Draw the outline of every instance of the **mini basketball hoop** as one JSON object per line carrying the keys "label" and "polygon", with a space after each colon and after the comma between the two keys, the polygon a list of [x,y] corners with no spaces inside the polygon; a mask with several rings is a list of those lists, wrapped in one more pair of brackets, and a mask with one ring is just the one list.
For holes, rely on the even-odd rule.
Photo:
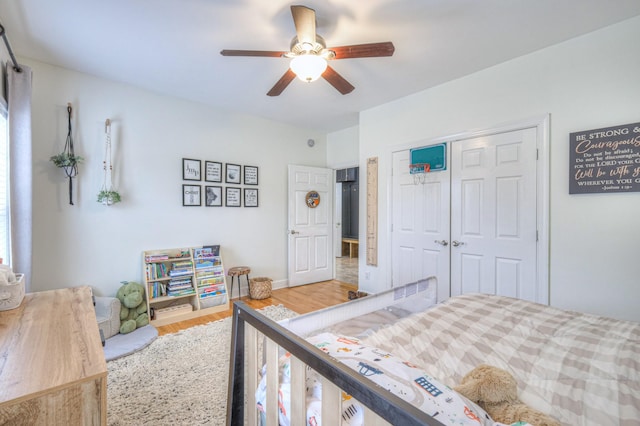
{"label": "mini basketball hoop", "polygon": [[430,172],[431,168],[429,163],[415,163],[409,165],[410,173],[413,176],[414,184],[425,184],[425,174]]}
{"label": "mini basketball hoop", "polygon": [[431,168],[429,163],[416,163],[414,164],[409,164],[410,174],[416,174],[427,173],[431,171]]}

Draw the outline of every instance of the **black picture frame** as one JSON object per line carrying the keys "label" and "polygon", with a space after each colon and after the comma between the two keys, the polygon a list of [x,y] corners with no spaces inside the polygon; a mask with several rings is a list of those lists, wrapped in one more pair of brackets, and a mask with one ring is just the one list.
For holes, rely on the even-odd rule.
{"label": "black picture frame", "polygon": [[210,182],[222,182],[222,162],[205,161],[205,181]]}
{"label": "black picture frame", "polygon": [[182,158],[182,179],[190,181],[201,181],[201,160],[186,158]]}
{"label": "black picture frame", "polygon": [[242,207],[241,188],[237,187],[226,187],[225,202],[225,207]]}
{"label": "black picture frame", "polygon": [[240,184],[241,182],[241,165],[229,163],[226,163],[225,172],[225,183]]}
{"label": "black picture frame", "polygon": [[257,207],[259,206],[258,195],[258,189],[256,188],[244,188],[244,207]]}
{"label": "black picture frame", "polygon": [[222,207],[223,203],[222,198],[223,200],[222,191],[222,186],[205,186],[205,207]]}
{"label": "black picture frame", "polygon": [[256,166],[251,166],[245,165],[243,168],[243,174],[244,184],[247,185],[258,185],[258,167]]}
{"label": "black picture frame", "polygon": [[182,200],[183,206],[201,206],[201,185],[197,185],[183,184],[182,187]]}

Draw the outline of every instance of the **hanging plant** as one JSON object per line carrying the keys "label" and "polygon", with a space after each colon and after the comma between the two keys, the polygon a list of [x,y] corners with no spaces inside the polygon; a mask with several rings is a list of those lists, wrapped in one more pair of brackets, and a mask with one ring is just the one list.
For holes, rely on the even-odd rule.
{"label": "hanging plant", "polygon": [[111,205],[121,201],[121,196],[117,191],[113,191],[101,190],[97,197],[97,202],[107,205]]}
{"label": "hanging plant", "polygon": [[64,152],[51,157],[49,158],[58,168],[75,167],[83,161],[83,157],[71,154]]}
{"label": "hanging plant", "polygon": [[[121,201],[121,196],[117,191],[113,189],[113,168],[111,150],[111,126],[110,119],[106,119],[105,124],[105,154],[103,162],[103,168],[104,176],[102,188],[98,194],[97,201],[107,206],[114,204]],[[109,184],[107,188],[107,181],[109,181]]]}
{"label": "hanging plant", "polygon": [[73,199],[73,194],[72,179],[78,175],[78,165],[83,161],[82,157],[75,155],[73,143],[71,122],[72,112],[72,107],[70,102],[67,107],[68,117],[68,133],[63,152],[54,156],[50,157],[50,161],[52,161],[56,167],[62,168],[69,180],[69,204],[74,206]]}

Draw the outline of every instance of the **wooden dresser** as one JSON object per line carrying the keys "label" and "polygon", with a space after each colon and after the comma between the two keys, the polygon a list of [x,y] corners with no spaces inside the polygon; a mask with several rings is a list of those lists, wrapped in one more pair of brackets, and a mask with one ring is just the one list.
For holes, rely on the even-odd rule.
{"label": "wooden dresser", "polygon": [[27,294],[19,308],[0,312],[0,425],[106,425],[106,399],[107,369],[89,287],[78,287]]}

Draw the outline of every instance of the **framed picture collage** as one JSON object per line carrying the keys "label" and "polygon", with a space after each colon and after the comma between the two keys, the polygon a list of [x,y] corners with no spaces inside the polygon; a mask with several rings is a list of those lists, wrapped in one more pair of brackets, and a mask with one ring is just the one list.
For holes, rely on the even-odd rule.
{"label": "framed picture collage", "polygon": [[182,180],[189,182],[182,185],[182,206],[231,207],[258,207],[258,191],[259,175],[257,166],[244,165],[186,158],[182,158]]}

